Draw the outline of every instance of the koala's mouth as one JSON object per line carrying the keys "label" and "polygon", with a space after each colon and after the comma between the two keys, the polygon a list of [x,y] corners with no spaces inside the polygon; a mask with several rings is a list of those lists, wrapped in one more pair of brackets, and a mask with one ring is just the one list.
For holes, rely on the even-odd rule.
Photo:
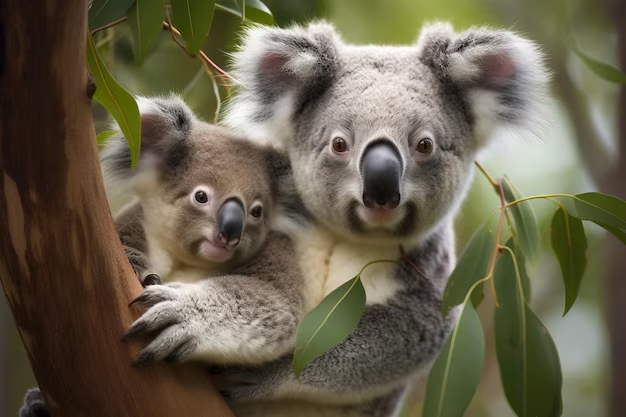
{"label": "koala's mouth", "polygon": [[378,207],[380,208],[370,208],[360,205],[356,210],[357,214],[366,225],[385,227],[392,227],[398,224],[404,216],[405,207],[400,207],[393,209]]}
{"label": "koala's mouth", "polygon": [[417,227],[418,218],[416,205],[411,201],[394,209],[382,208],[369,208],[355,200],[350,206],[349,215],[351,229],[356,232],[362,234],[382,232],[399,237],[408,236],[414,233]]}
{"label": "koala's mouth", "polygon": [[223,262],[227,261],[232,258],[235,251],[235,248],[229,245],[221,243],[215,243],[208,239],[203,239],[199,242],[198,249],[198,254],[205,259],[211,262]]}

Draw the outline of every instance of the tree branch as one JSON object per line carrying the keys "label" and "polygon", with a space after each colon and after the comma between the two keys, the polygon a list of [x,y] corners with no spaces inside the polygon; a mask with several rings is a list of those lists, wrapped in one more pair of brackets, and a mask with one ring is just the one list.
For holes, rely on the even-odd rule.
{"label": "tree branch", "polygon": [[120,337],[136,316],[127,306],[142,290],[127,261],[116,233],[105,197],[98,163],[94,128],[91,116],[86,65],[87,1],[0,0],[0,231],[0,279],[39,384],[55,416],[232,416],[201,370],[188,366],[156,365],[138,369],[129,366],[137,348],[120,342]]}

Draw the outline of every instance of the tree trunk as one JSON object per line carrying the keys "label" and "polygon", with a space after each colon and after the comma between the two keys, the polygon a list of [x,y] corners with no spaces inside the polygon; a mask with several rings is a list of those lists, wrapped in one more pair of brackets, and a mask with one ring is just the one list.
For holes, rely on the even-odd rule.
{"label": "tree trunk", "polygon": [[[608,280],[607,285],[608,316],[611,352],[611,363],[610,368],[611,378],[610,401],[610,415],[614,417],[621,417],[626,416],[626,355],[626,327],[623,322],[626,315],[626,247],[615,238],[610,237],[608,242],[607,265]],[[619,159],[615,171],[608,175],[603,187],[605,191],[626,200],[626,87],[622,87],[618,105],[618,139]],[[618,39],[618,47],[619,61],[622,71],[626,71],[626,0],[609,0],[609,15],[613,18]]]}
{"label": "tree trunk", "polygon": [[87,0],[0,0],[0,279],[38,382],[50,405],[53,415],[66,417],[81,416],[233,416],[200,369],[188,366],[155,365],[137,369],[129,365],[139,348],[121,342],[120,338],[139,313],[126,307],[142,290],[127,261],[116,233],[105,197],[97,156],[95,134],[91,115],[86,62]]}

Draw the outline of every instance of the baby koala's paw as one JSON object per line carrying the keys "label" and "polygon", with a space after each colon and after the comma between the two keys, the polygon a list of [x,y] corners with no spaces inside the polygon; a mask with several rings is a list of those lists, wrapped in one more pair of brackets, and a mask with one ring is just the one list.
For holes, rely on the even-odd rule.
{"label": "baby koala's paw", "polygon": [[142,338],[147,338],[151,341],[141,352],[138,358],[132,362],[134,366],[147,362],[161,360],[172,362],[184,361],[190,357],[197,349],[203,336],[209,331],[205,328],[207,321],[202,318],[208,310],[202,299],[202,289],[194,284],[172,283],[164,285],[153,285],[146,287],[143,293],[130,304],[140,304],[149,308],[142,316],[133,323],[124,337],[123,341]]}

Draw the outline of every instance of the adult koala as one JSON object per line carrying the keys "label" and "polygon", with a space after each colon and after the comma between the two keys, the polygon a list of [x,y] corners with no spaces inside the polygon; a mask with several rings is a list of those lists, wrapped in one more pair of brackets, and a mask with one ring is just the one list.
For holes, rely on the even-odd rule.
{"label": "adult koala", "polygon": [[[228,390],[236,415],[281,416],[395,416],[404,392],[426,370],[440,350],[456,319],[454,311],[444,319],[441,314],[442,293],[456,260],[452,221],[472,179],[474,158],[497,128],[517,128],[539,134],[547,107],[547,86],[549,78],[536,45],[509,31],[475,28],[456,34],[449,24],[436,23],[423,28],[416,46],[356,46],[343,43],[331,25],[322,22],[288,29],[261,27],[247,29],[240,50],[234,55],[234,75],[242,87],[230,104],[226,123],[260,140],[267,140],[287,151],[292,165],[295,190],[291,198],[291,220],[284,228],[295,240],[300,264],[306,275],[304,294],[308,311],[329,293],[356,274],[369,260],[398,259],[406,262],[371,265],[362,276],[368,303],[357,329],[342,343],[309,364],[297,380],[291,373],[291,355],[262,367],[226,370],[229,378],[246,380],[246,384]],[[280,400],[260,403],[260,399]]]}

